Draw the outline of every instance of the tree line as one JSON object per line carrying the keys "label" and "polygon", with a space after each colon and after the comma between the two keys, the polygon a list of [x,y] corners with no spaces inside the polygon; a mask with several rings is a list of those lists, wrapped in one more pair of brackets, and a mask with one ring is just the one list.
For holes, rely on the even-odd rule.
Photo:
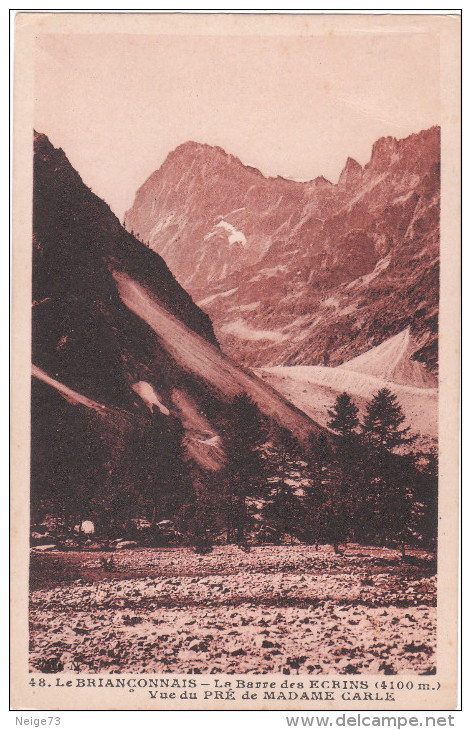
{"label": "tree line", "polygon": [[328,427],[332,435],[313,436],[307,444],[300,444],[287,429],[274,426],[261,417],[255,405],[244,395],[234,401],[233,434],[225,433],[227,445],[225,470],[217,479],[219,489],[204,493],[198,507],[205,515],[205,505],[210,505],[210,511],[198,522],[209,538],[225,525],[227,542],[244,543],[249,535],[261,542],[278,542],[294,539],[312,544],[329,543],[338,552],[342,543],[349,540],[365,544],[397,545],[405,555],[407,545],[435,546],[438,515],[438,456],[436,450],[421,451],[411,448],[418,439],[405,424],[405,417],[395,395],[384,387],[378,391],[367,405],[364,417],[361,421],[357,407],[348,393],[340,393],[329,412]]}
{"label": "tree line", "polygon": [[103,535],[119,536],[131,518],[144,517],[154,524],[162,520],[171,520],[185,542],[204,552],[216,541],[246,546],[250,542],[279,542],[297,540],[315,545],[331,543],[337,552],[347,540],[361,543],[398,545],[405,552],[407,544],[433,547],[436,541],[438,502],[438,458],[435,449],[424,452],[413,448],[416,438],[405,425],[405,418],[395,395],[385,387],[372,397],[361,420],[353,399],[345,392],[339,395],[329,411],[328,431],[301,444],[290,432],[265,418],[247,395],[236,396],[223,413],[219,405],[206,414],[220,437],[225,462],[219,471],[206,471],[186,455],[184,430],[178,418],[154,411],[145,425],[134,429],[114,445],[95,435],[87,415],[76,407],[60,413],[60,441],[48,448],[37,429],[33,429],[32,468],[32,509],[36,516],[44,512],[61,513],[69,527],[86,518],[95,520]]}

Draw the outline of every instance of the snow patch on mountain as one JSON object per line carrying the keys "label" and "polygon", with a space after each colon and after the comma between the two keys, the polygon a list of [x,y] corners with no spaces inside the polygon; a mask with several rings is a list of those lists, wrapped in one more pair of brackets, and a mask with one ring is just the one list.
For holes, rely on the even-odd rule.
{"label": "snow patch on mountain", "polygon": [[[238,230],[231,224],[224,220],[220,220],[213,228],[221,228],[227,232],[228,236],[228,241],[231,245],[236,244],[241,245],[245,247],[247,246],[247,241],[246,237],[243,232]],[[218,234],[216,233],[218,232],[214,230],[204,236],[204,240],[206,241]]]}
{"label": "snow patch on mountain", "polygon": [[153,405],[157,406],[161,413],[166,416],[170,415],[170,411],[162,403],[158,395],[152,385],[145,381],[139,381],[131,386],[134,392],[144,401],[151,411],[153,410]]}
{"label": "snow patch on mountain", "polygon": [[240,312],[241,311],[249,312],[258,309],[260,305],[260,301],[255,301],[248,304],[240,305],[236,307],[232,308]]}
{"label": "snow patch on mountain", "polygon": [[64,398],[66,400],[73,405],[77,405],[79,404],[103,414],[111,410],[99,403],[70,388],[64,384],[51,377],[44,371],[33,364],[31,370],[32,376],[52,387],[60,393]]}
{"label": "snow patch on mountain", "polygon": [[214,431],[209,422],[200,412],[192,398],[182,390],[174,389],[171,396],[172,400],[180,415],[186,434],[185,443],[187,451],[199,464],[213,471],[217,471],[223,463],[224,455],[220,438]]}
{"label": "snow patch on mountain", "polygon": [[258,274],[248,280],[248,283],[253,283],[264,279],[271,278],[282,275],[288,271],[287,266],[283,265],[279,265],[275,267],[266,268],[262,269]]}
{"label": "snow patch on mountain", "polygon": [[229,217],[230,216],[243,211],[247,209],[246,208],[245,206],[234,209],[225,215],[221,215],[217,217],[221,220],[222,220]]}
{"label": "snow patch on mountain", "polygon": [[350,211],[354,208],[356,204],[368,195],[378,186],[386,179],[388,173],[386,172],[372,177],[367,184],[364,185],[358,194],[351,198],[350,197],[349,203],[346,209]]}
{"label": "snow patch on mountain", "polygon": [[409,192],[403,195],[397,197],[392,200],[392,205],[396,205],[399,203],[404,203],[411,199],[412,196],[416,194],[415,190],[410,190]]}
{"label": "snow patch on mountain", "polygon": [[329,297],[321,302],[321,305],[325,307],[330,308],[338,309],[340,305],[340,303],[338,299],[334,297]]}
{"label": "snow patch on mountain", "polygon": [[167,229],[171,225],[178,222],[178,217],[175,213],[171,213],[164,218],[158,219],[156,223],[153,227],[150,232],[149,237],[151,239],[156,235]]}
{"label": "snow patch on mountain", "polygon": [[204,299],[197,302],[197,306],[201,307],[209,304],[219,297],[226,297],[231,295],[237,291],[237,287],[232,289],[209,296]]}

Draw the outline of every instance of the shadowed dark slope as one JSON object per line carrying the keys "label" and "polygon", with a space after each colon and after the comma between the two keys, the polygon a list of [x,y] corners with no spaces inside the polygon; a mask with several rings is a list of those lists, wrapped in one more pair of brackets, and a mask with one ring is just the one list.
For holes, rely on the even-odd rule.
{"label": "shadowed dark slope", "polygon": [[[33,315],[32,480],[34,497],[104,489],[110,500],[140,484],[143,491],[155,480],[159,465],[173,460],[191,462],[204,471],[218,471],[225,458],[217,430],[231,419],[231,402],[236,396],[246,392],[268,418],[290,428],[300,439],[323,430],[254,376],[247,375],[220,352],[210,321],[175,280],[163,260],[125,230],[106,204],[87,188],[62,151],[55,149],[44,135],[34,135]],[[142,298],[143,308],[124,292],[123,281]],[[179,439],[183,440],[184,452],[172,451]]]}

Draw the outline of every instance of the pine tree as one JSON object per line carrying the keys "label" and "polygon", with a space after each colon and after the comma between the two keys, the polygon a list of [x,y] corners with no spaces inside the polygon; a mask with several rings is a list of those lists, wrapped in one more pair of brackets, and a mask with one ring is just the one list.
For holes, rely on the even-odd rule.
{"label": "pine tree", "polygon": [[436,547],[438,522],[438,454],[436,448],[433,448],[418,457],[420,461],[418,468],[417,495],[423,509],[420,527],[420,531],[428,546],[432,547]]}
{"label": "pine tree", "polygon": [[258,410],[257,406],[248,395],[242,394],[235,397],[231,405],[231,421],[221,429],[221,433],[226,462],[223,478],[225,483],[225,512],[228,542],[245,543],[245,532],[248,523],[247,496],[257,493],[264,481],[264,457],[262,447],[267,437],[267,431],[265,423]]}
{"label": "pine tree", "polygon": [[285,534],[294,535],[302,533],[302,516],[303,510],[300,498],[296,492],[296,484],[300,481],[302,466],[302,454],[300,446],[289,430],[280,427],[275,433],[267,450],[267,481],[265,489],[265,502],[262,512],[262,516],[269,524],[274,531],[275,539],[277,543]]}
{"label": "pine tree", "polygon": [[410,537],[417,523],[420,509],[415,493],[416,489],[415,483],[417,474],[414,455],[404,448],[413,443],[417,437],[410,434],[410,428],[404,425],[405,417],[395,395],[388,388],[383,388],[375,395],[367,406],[362,428],[367,448],[365,455],[365,476],[368,487],[370,510],[369,519],[370,527],[381,540],[400,540],[403,555],[405,555],[406,538]]}
{"label": "pine tree", "polygon": [[348,393],[342,392],[337,398],[332,410],[328,410],[328,414],[331,419],[327,422],[327,426],[345,438],[349,438],[355,431],[359,424],[358,413],[358,409]]}
{"label": "pine tree", "polygon": [[418,499],[416,486],[418,474],[415,465],[415,456],[411,454],[396,454],[386,451],[374,462],[373,481],[372,479],[375,509],[371,519],[376,528],[376,533],[383,543],[387,541],[400,543],[403,556],[405,557],[406,543],[416,536],[418,527],[422,517],[423,506]]}
{"label": "pine tree", "polygon": [[205,471],[194,462],[190,467],[192,487],[192,492],[188,499],[181,507],[176,518],[176,523],[179,529],[185,533],[190,543],[194,547],[195,551],[202,554],[210,552],[215,541],[224,528],[223,513],[223,496],[220,492],[220,478],[218,473]]}
{"label": "pine tree", "polygon": [[[31,488],[31,507],[33,518],[37,518],[46,511],[63,515],[65,528],[72,531],[76,524],[80,525],[83,519],[94,519],[95,504],[106,478],[106,466],[110,453],[110,447],[105,441],[96,422],[91,419],[85,407],[80,405],[70,406],[59,398],[44,402],[44,390],[35,386],[32,393],[32,412],[33,424],[40,424],[32,430]],[[56,425],[56,432],[51,438],[45,439],[40,427],[50,419],[53,414]],[[44,406],[49,409],[45,413]]]}
{"label": "pine tree", "polygon": [[154,490],[154,508],[153,521],[160,519],[172,519],[185,498],[189,488],[188,477],[188,467],[185,457],[184,441],[185,433],[184,428],[180,420],[172,414],[166,415],[160,412],[158,407],[154,406],[152,414],[152,438],[154,450],[153,478]]}
{"label": "pine tree", "polygon": [[121,469],[122,472],[128,462],[132,480],[145,500],[149,503],[151,521],[155,523],[163,519],[173,519],[178,510],[187,498],[190,487],[187,458],[185,453],[184,442],[185,431],[180,420],[172,414],[163,414],[158,407],[154,406],[149,418],[137,428],[132,441],[123,456],[126,462]]}
{"label": "pine tree", "polygon": [[304,522],[306,539],[317,546],[320,542],[331,543],[336,553],[340,553],[340,543],[345,541],[349,531],[353,513],[348,497],[349,491],[346,487],[344,473],[336,454],[337,445],[324,436],[315,436],[310,442],[306,452],[308,485],[305,489],[305,505],[306,509]]}
{"label": "pine tree", "polygon": [[411,436],[409,427],[403,427],[405,417],[395,395],[388,388],[381,388],[367,406],[364,420],[361,427],[364,435],[370,444],[377,448],[392,451],[401,446],[410,445],[417,437]]}
{"label": "pine tree", "polygon": [[357,519],[361,512],[364,500],[364,496],[359,487],[361,480],[359,474],[359,469],[362,462],[362,445],[357,431],[359,424],[358,409],[348,393],[344,392],[338,395],[333,407],[328,413],[330,418],[327,424],[337,435],[333,440],[329,453],[329,458],[324,461],[324,472],[323,481],[325,498],[324,511],[325,535],[333,545],[337,553],[339,542],[346,541],[350,533],[358,536]]}

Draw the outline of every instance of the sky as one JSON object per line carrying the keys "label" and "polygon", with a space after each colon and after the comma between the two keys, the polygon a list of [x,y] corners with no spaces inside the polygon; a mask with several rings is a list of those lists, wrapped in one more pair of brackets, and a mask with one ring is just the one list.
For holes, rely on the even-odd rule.
{"label": "sky", "polygon": [[336,183],[349,155],[364,165],[369,159],[372,145],[380,136],[402,137],[440,123],[438,40],[432,34],[383,33],[306,36],[186,36],[115,34],[39,34],[36,43],[35,76],[35,129],[48,135],[53,145],[62,147],[86,184],[108,203],[121,220],[133,201],[137,189],[177,145],[190,140],[219,146],[267,175],[307,180],[322,175]]}

